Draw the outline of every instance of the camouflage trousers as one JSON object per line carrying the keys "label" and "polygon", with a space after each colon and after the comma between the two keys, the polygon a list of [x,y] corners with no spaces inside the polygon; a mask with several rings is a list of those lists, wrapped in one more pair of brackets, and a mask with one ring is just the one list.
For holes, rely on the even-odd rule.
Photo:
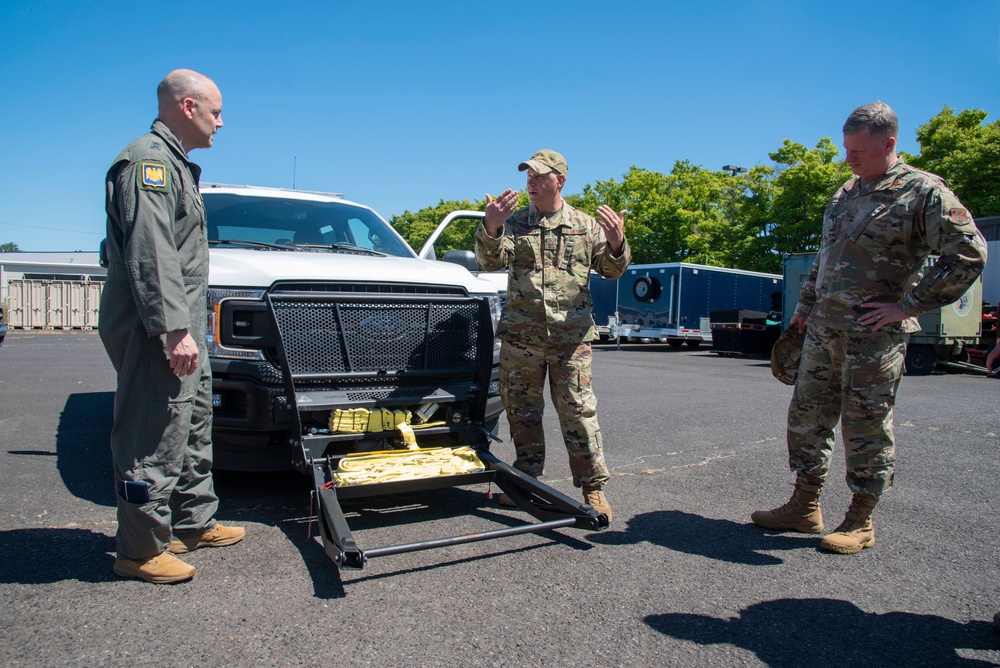
{"label": "camouflage trousers", "polygon": [[852,491],[879,496],[891,487],[895,455],[892,415],[896,393],[902,376],[908,333],[852,332],[809,324],[800,360],[797,380],[788,412],[787,435],[790,467],[804,483],[821,484],[828,473],[835,441],[835,427],[840,422],[845,451],[847,484]]}
{"label": "camouflage trousers", "polygon": [[543,391],[547,372],[551,398],[557,412],[575,486],[603,486],[609,477],[603,453],[601,435],[596,413],[596,399],[591,386],[591,368],[592,352],[590,343],[562,345],[537,345],[503,340],[500,352],[500,390],[516,452],[515,468],[534,477],[542,476],[545,459],[545,444],[542,420],[544,408]]}

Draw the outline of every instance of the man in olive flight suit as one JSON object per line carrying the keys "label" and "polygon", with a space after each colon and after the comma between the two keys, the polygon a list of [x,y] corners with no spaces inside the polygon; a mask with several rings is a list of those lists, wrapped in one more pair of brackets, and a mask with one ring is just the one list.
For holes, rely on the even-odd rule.
{"label": "man in olive flight suit", "polygon": [[192,149],[211,147],[215,132],[223,126],[221,92],[209,78],[189,70],[175,70],[157,86],[158,116],[149,132],[127,146],[114,161],[106,176],[108,276],[101,297],[99,328],[101,338],[118,375],[111,440],[118,512],[116,575],[160,584],[190,580],[196,569],[172,555],[203,547],[232,545],[243,538],[244,530],[214,522],[218,501],[213,489],[211,428],[212,422],[211,371],[205,345],[208,261],[205,212],[198,188],[201,168],[187,159]]}
{"label": "man in olive flight suit", "polygon": [[[476,233],[476,254],[479,265],[490,272],[509,265],[508,294],[497,333],[502,339],[500,355],[500,389],[517,455],[514,468],[538,478],[544,471],[545,448],[542,423],[544,383],[548,373],[551,396],[560,420],[574,485],[582,488],[585,501],[611,520],[612,511],[602,489],[609,478],[591,383],[591,341],[597,338],[588,283],[591,268],[609,279],[622,276],[632,256],[623,231],[623,216],[604,204],[597,209],[597,219],[572,207],[561,198],[568,164],[561,154],[546,148],[519,165],[519,171],[526,171],[530,205],[514,212],[519,194],[509,188],[494,201],[489,195],[484,219]],[[513,504],[504,494],[500,501],[504,506]]]}
{"label": "man in olive flight suit", "polygon": [[[875,545],[872,513],[882,494],[892,486],[895,455],[892,414],[910,332],[919,331],[915,316],[956,301],[971,287],[986,265],[986,245],[971,216],[940,177],[907,166],[895,154],[898,126],[896,115],[885,103],[875,102],[861,106],[850,114],[843,128],[846,160],[855,175],[837,190],[826,209],[819,253],[803,284],[791,324],[805,334],[795,387],[788,411],[787,436],[790,468],[796,475],[795,489],[788,503],[773,510],[752,512],[752,521],[764,528],[812,533],[824,531],[818,496],[829,469],[839,420],[846,452],[847,483],[854,495],[843,522],[820,542],[821,550],[850,555]],[[921,274],[925,262],[932,251],[940,252],[938,260]]]}

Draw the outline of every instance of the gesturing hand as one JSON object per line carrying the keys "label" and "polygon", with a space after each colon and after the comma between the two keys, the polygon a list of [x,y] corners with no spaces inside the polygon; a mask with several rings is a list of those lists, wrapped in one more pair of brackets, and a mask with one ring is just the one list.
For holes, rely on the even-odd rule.
{"label": "gesturing hand", "polygon": [[508,216],[516,209],[518,202],[518,192],[512,189],[508,188],[495,199],[489,194],[485,195],[487,205],[485,209],[484,228],[491,237],[497,237],[499,232]]}
{"label": "gesturing hand", "polygon": [[603,231],[606,239],[612,250],[616,254],[621,251],[624,240],[624,220],[627,210],[623,210],[617,213],[609,206],[602,204],[597,208],[597,220]]}

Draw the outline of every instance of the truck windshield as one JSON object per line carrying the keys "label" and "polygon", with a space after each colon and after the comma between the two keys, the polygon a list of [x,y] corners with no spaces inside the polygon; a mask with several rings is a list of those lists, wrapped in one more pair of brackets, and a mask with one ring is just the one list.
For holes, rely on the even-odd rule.
{"label": "truck windshield", "polygon": [[341,202],[320,202],[308,200],[222,193],[206,190],[202,193],[207,215],[208,239],[213,246],[223,245],[232,246],[243,245],[256,248],[286,247],[290,249],[317,250],[328,249],[332,252],[371,252],[402,257],[414,257],[414,253],[390,226],[369,209]]}

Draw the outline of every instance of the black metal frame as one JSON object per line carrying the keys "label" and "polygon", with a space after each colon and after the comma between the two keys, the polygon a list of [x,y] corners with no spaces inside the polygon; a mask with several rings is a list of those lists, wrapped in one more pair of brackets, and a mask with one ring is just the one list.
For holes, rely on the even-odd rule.
{"label": "black metal frame", "polygon": [[[457,434],[463,444],[473,447],[486,468],[483,472],[421,479],[340,487],[333,487],[333,474],[340,459],[350,453],[337,446],[353,444],[351,440],[332,434],[306,432],[303,426],[302,412],[328,409],[341,406],[318,404],[301,391],[301,381],[334,383],[358,377],[355,372],[293,374],[284,341],[288,332],[282,330],[270,293],[266,298],[271,321],[277,336],[276,346],[284,379],[292,424],[292,440],[302,451],[302,469],[311,476],[313,486],[312,497],[324,549],[337,566],[344,569],[361,569],[369,558],[473,542],[527,533],[538,533],[564,527],[598,530],[608,527],[608,518],[588,505],[569,497],[502,462],[490,453],[488,434],[483,426],[492,364],[493,331],[487,300],[449,295],[366,295],[325,294],[312,292],[281,292],[280,299],[285,302],[324,302],[338,309],[339,305],[362,302],[423,304],[477,304],[477,345],[475,364],[468,368],[430,374],[404,371],[393,378],[410,379],[431,376],[439,383],[428,397],[449,396],[468,408],[461,422],[436,429]],[[362,550],[355,540],[339,503],[344,500],[456,487],[478,483],[494,483],[520,507],[538,521],[489,531]],[[407,402],[414,404],[420,402],[411,398]]]}

